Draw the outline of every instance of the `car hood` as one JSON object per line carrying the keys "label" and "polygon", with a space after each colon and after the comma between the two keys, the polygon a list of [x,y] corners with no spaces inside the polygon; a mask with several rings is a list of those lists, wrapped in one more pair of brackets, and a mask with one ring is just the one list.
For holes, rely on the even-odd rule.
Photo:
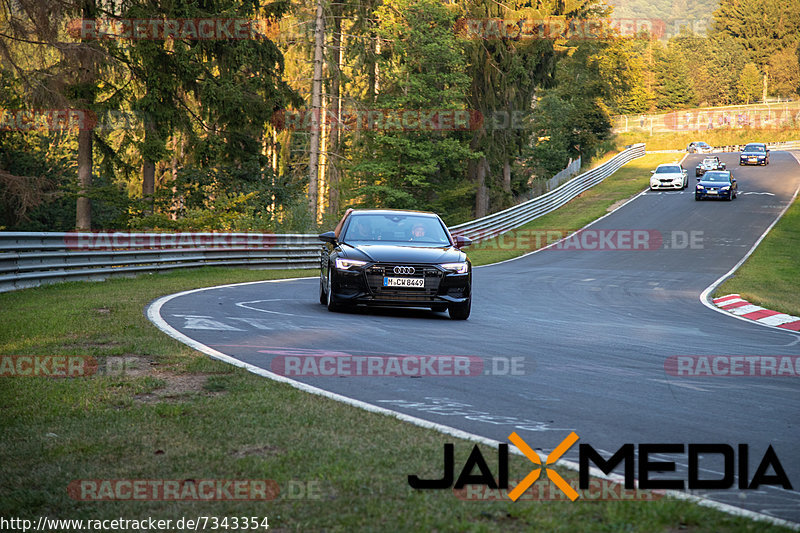
{"label": "car hood", "polygon": [[727,182],[709,181],[699,180],[698,184],[703,186],[704,187],[714,187],[719,188],[724,187],[731,186],[731,183]]}
{"label": "car hood", "polygon": [[410,244],[406,245],[364,244],[354,243],[342,243],[341,248],[348,258],[359,259],[377,262],[400,263],[434,263],[457,262],[466,260],[466,254],[453,246],[422,246]]}
{"label": "car hood", "polygon": [[742,151],[741,154],[743,156],[766,156],[766,153],[764,152],[743,151]]}
{"label": "car hood", "polygon": [[656,179],[675,179],[682,178],[684,174],[680,173],[659,173],[655,174],[650,175]]}

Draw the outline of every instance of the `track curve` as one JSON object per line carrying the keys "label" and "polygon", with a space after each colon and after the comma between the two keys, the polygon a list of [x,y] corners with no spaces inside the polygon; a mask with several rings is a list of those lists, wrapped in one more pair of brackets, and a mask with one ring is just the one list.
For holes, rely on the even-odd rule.
{"label": "track curve", "polygon": [[[738,154],[721,155],[738,180],[741,195],[733,202],[694,202],[691,186],[685,191],[644,193],[591,226],[592,230],[647,230],[664,241],[652,250],[585,250],[551,248],[503,263],[475,269],[473,312],[467,322],[450,321],[445,314],[419,310],[385,310],[330,313],[317,302],[317,278],[229,286],[195,291],[162,299],[155,319],[197,342],[242,362],[269,370],[272,359],[286,353],[344,353],[354,355],[462,355],[523,361],[525,370],[519,375],[483,375],[475,377],[369,378],[293,378],[301,382],[370,404],[504,442],[513,430],[542,450],[551,450],[572,430],[598,450],[615,450],[625,442],[748,443],[752,451],[751,475],[766,447],[772,445],[796,490],[767,486],[744,493],[732,490],[701,494],[713,500],[800,524],[800,415],[800,378],[680,378],[665,373],[664,360],[673,355],[800,355],[800,335],[740,321],[705,308],[697,296],[738,263],[791,201],[800,186],[800,166],[791,153],[773,151],[768,167],[737,167]],[[701,156],[688,156],[684,162],[691,175]],[[564,458],[577,460],[576,446]],[[681,457],[668,456],[683,470]]]}

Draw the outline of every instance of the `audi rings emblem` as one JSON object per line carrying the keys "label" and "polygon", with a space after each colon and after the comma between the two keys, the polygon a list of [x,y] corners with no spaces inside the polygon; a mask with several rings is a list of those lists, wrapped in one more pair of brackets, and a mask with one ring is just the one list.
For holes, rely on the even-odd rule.
{"label": "audi rings emblem", "polygon": [[393,269],[393,273],[396,274],[400,274],[411,275],[415,273],[415,268],[410,266],[395,266]]}

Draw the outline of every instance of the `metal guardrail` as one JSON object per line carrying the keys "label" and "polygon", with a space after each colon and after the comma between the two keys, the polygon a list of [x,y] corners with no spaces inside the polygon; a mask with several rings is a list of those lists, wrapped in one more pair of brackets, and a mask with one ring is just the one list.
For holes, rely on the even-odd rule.
{"label": "metal guardrail", "polygon": [[510,230],[521,226],[562,206],[583,192],[598,184],[628,162],[645,155],[645,144],[635,144],[599,166],[572,179],[552,191],[507,209],[473,221],[451,227],[451,232],[471,238],[475,243],[498,236]]}
{"label": "metal guardrail", "polygon": [[[315,234],[211,233],[62,233],[0,232],[0,292],[70,280],[102,280],[109,277],[189,267],[212,266],[242,266],[258,269],[280,269],[284,268],[311,269],[318,267],[321,244]],[[467,236],[478,242],[518,227],[563,205],[584,191],[599,183],[626,163],[645,154],[644,144],[637,144],[615,156],[605,163],[574,178],[552,191],[508,209],[452,228],[453,233]]]}
{"label": "metal guardrail", "polygon": [[768,147],[772,150],[789,150],[800,149],[800,140],[795,140],[793,141],[787,141],[771,143],[767,143]]}
{"label": "metal guardrail", "polygon": [[189,267],[212,266],[245,266],[262,269],[300,268],[318,268],[320,244],[317,235],[293,234],[227,233],[62,233],[0,232],[0,292],[36,286],[46,283],[73,280],[102,280],[112,276],[125,275]]}

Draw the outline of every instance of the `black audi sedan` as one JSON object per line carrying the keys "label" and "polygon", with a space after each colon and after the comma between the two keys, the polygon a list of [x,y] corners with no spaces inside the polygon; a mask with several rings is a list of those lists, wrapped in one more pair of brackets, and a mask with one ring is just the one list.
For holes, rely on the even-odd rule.
{"label": "black audi sedan", "polygon": [[321,254],[319,300],[333,312],[341,307],[362,304],[373,306],[425,307],[437,312],[448,310],[451,319],[462,320],[469,318],[471,308],[471,284],[472,266],[462,248],[471,244],[470,239],[462,236],[452,236],[443,222],[436,214],[416,211],[390,210],[349,210],[334,230],[318,235],[324,244]]}

